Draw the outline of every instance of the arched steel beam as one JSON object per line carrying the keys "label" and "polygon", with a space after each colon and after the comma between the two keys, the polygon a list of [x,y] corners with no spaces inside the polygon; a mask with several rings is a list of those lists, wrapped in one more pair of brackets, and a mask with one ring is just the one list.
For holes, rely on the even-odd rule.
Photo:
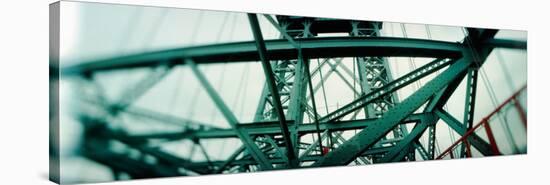
{"label": "arched steel beam", "polygon": [[[447,42],[430,40],[403,38],[381,37],[327,37],[323,38],[318,38],[296,39],[296,41],[301,47],[303,55],[311,59],[320,58],[346,57],[363,56],[396,56],[419,57],[442,58],[461,58],[463,47],[462,43]],[[184,64],[183,59],[188,58],[192,59],[198,64],[233,62],[258,61],[260,60],[254,40],[253,41],[242,42],[219,44],[175,49],[152,52],[96,61],[88,62],[81,64],[67,67],[62,69],[62,74],[81,74],[94,71],[124,69],[140,67],[150,67],[162,65],[177,65]],[[284,60],[297,59],[298,55],[296,48],[285,39],[265,40],[268,58],[271,60]]]}

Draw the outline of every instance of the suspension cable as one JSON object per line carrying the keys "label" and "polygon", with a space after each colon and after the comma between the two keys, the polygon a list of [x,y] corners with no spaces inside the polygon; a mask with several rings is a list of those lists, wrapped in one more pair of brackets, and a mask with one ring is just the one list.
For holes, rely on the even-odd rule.
{"label": "suspension cable", "polygon": [[[329,114],[328,105],[326,97],[326,93],[323,79],[322,72],[321,68],[319,69],[320,71],[319,73],[320,77],[320,81],[322,88],[322,89],[324,100],[326,112],[327,116]],[[320,63],[318,58],[317,61],[317,65],[320,66]]]}
{"label": "suspension cable", "polygon": [[[416,69],[416,64],[415,66],[414,58],[412,57],[408,57],[409,61],[409,69],[412,71]],[[408,38],[408,35],[406,29],[405,24],[402,23],[400,24],[404,38]],[[412,87],[413,87],[413,91],[415,91],[421,87],[420,79],[416,81]]]}
{"label": "suspension cable", "polygon": [[[189,120],[192,120],[195,114],[194,113],[195,109],[192,107],[195,107],[201,89],[200,85],[196,87],[191,100],[190,105],[191,108],[186,116]],[[192,46],[196,41],[197,35],[199,32],[200,27],[202,22],[204,11],[199,11],[196,21],[197,20],[195,24],[195,28],[191,34],[190,43]],[[177,80],[176,85],[176,89],[174,94],[173,101],[171,101],[169,108],[169,110],[174,111],[175,109],[176,101],[174,100],[179,99],[179,95],[181,94],[177,93],[180,89],[182,80],[183,72],[181,72],[178,79]],[[194,153],[195,145],[192,141],[191,146],[191,150],[189,156],[190,160],[191,159]],[[182,150],[180,149],[184,146],[179,145],[178,150]],[[205,72],[209,70],[209,68],[207,68],[203,70],[205,71]]]}
{"label": "suspension cable", "polygon": [[[226,63],[223,63],[222,66],[222,70],[220,76],[219,80],[218,78],[219,83],[217,88],[218,90],[218,91],[223,89],[224,80],[226,68]],[[211,122],[215,122],[214,121],[217,116],[217,114],[215,114],[217,109],[215,107],[211,112]]]}
{"label": "suspension cable", "polygon": [[[497,99],[496,98],[496,94],[492,85],[484,69],[478,64],[478,69],[480,70],[481,74],[482,81],[488,94],[492,104],[495,109],[498,107]],[[513,138],[513,137],[508,126],[508,124],[507,120],[503,119],[501,114],[499,111],[497,114],[498,120],[504,124],[500,124],[506,135],[505,139],[506,139],[514,153],[517,153],[518,150],[514,143]],[[472,47],[472,43],[468,36],[465,29],[463,27],[462,31],[464,35],[466,40],[469,44],[469,47],[473,53],[474,60],[479,61],[480,61],[479,55]]]}
{"label": "suspension cable", "polygon": [[425,29],[427,34],[427,38],[430,40],[432,40],[432,37],[429,25],[427,24],[425,24]]}
{"label": "suspension cable", "polygon": [[[352,58],[353,62],[352,66],[353,68],[353,88],[355,92],[356,89],[356,80],[357,82],[356,78],[357,80],[356,73],[356,67],[357,61],[355,57]],[[352,93],[354,94],[354,100],[358,98],[357,97],[356,93]],[[357,129],[354,129],[354,134],[357,134]]]}
{"label": "suspension cable", "polygon": [[[440,145],[439,141],[436,136],[437,136],[436,132],[437,132],[436,125],[438,124],[434,125],[434,129],[435,129],[434,135],[436,135],[434,138],[435,146],[435,152],[440,153],[441,151]],[[432,35],[430,30],[430,26],[427,24],[425,24],[425,28],[427,36],[427,37],[429,40],[433,40]],[[447,110],[447,106],[445,103],[442,109]],[[437,72],[436,70],[436,75],[439,75],[440,73],[439,69]],[[450,127],[449,130],[450,131]],[[448,133],[450,134],[452,133]]]}
{"label": "suspension cable", "polygon": [[248,79],[249,73],[249,69],[250,67],[248,62],[246,65],[245,63],[245,71],[243,73],[245,74],[247,78],[244,78],[244,89],[242,101],[241,106],[239,113],[240,116],[243,116],[244,112],[244,106],[245,102],[243,101],[247,100],[244,98],[247,97],[248,87],[249,77]]}
{"label": "suspension cable", "polygon": [[[499,121],[503,123],[504,124],[500,124],[503,130],[505,131],[507,142],[510,143],[511,148],[513,151],[513,153],[517,153],[518,149],[517,150],[517,146],[515,146],[515,141],[510,130],[509,125],[507,120],[502,118],[502,114],[501,113],[497,113],[497,114]],[[488,77],[484,69],[481,69],[482,73],[483,83],[485,84],[486,88],[489,93],[491,101],[495,108],[495,110],[498,105],[497,104],[496,95],[493,88],[491,83],[488,79]]]}
{"label": "suspension cable", "polygon": [[[174,111],[175,107],[175,103],[178,98],[179,100],[179,94],[177,93],[182,85],[177,85],[182,83],[181,82],[184,74],[185,73],[181,72],[177,79],[175,92],[172,98],[173,101],[171,101],[169,106],[169,111]],[[197,20],[196,18],[197,22],[194,24],[196,25],[191,35],[192,35],[190,43],[193,44],[195,43],[197,33],[202,21],[203,15],[203,11],[199,11],[199,14]],[[194,93],[192,103],[194,104],[196,98],[200,90],[200,86],[198,87],[197,87]],[[191,112],[192,115],[193,109],[189,112]]]}
{"label": "suspension cable", "polygon": [[144,44],[143,48],[145,49],[153,43],[154,39],[157,37],[160,26],[164,23],[165,18],[168,14],[170,9],[163,9],[159,16],[158,17],[156,22],[153,22],[156,24],[152,26],[152,27],[149,34],[146,35],[148,36],[144,39],[143,44]]}
{"label": "suspension cable", "polygon": [[118,53],[123,54],[125,53],[124,48],[124,47],[128,42],[132,35],[131,33],[135,33],[130,30],[134,30],[134,29],[141,18],[143,13],[142,14],[143,10],[144,7],[138,7],[137,10],[134,11],[130,18],[138,19],[135,21],[127,21],[126,30],[126,31],[122,33],[128,33],[130,34],[125,34],[121,37],[118,48]]}
{"label": "suspension cable", "polygon": [[508,82],[508,86],[511,92],[514,92],[516,87],[514,83],[513,79],[508,67],[507,66],[501,51],[500,49],[494,49],[496,55],[500,65],[505,77],[507,82]]}
{"label": "suspension cable", "polygon": [[[409,70],[412,71],[416,70],[417,68],[413,57],[408,57],[409,63]],[[412,86],[413,90],[413,91],[417,91],[422,85],[422,84],[419,78]],[[400,24],[404,38],[408,38],[408,36],[405,24],[402,23]],[[420,138],[420,141],[421,139],[423,143],[426,143],[426,136],[425,138],[423,134]],[[429,35],[429,30],[428,32],[427,30],[429,37],[431,37],[430,33]]]}
{"label": "suspension cable", "polygon": [[[225,27],[228,21],[228,19],[231,15],[231,13],[229,12],[227,12],[224,17],[222,21],[222,24],[220,30],[224,30]],[[216,38],[216,42],[219,42],[221,40],[221,36],[224,34],[221,34],[225,32],[221,31],[219,32],[218,33],[218,34]],[[233,26],[234,28],[234,25]]]}

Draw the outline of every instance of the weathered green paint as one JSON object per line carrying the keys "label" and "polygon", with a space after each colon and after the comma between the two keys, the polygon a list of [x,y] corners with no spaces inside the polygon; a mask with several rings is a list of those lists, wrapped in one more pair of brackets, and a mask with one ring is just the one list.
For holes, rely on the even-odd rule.
{"label": "weathered green paint", "polygon": [[403,119],[416,110],[438,91],[443,88],[456,78],[459,74],[464,72],[471,64],[471,61],[462,59],[455,62],[446,70],[419,89],[406,99],[389,111],[383,117],[379,119],[371,127],[367,127],[355,135],[349,140],[338,148],[329,153],[326,157],[315,163],[314,166],[328,166],[343,165],[347,164],[357,157],[361,153],[371,146],[399,123]]}
{"label": "weathered green paint", "polygon": [[406,149],[412,145],[416,144],[415,143],[420,137],[428,127],[429,126],[434,124],[438,120],[432,112],[431,114],[427,114],[424,119],[421,119],[421,121],[415,125],[415,126],[411,132],[402,140],[390,151],[382,158],[378,161],[376,162],[380,163],[393,162],[401,160],[405,155],[409,153]]}
{"label": "weathered green paint", "polygon": [[[435,111],[435,112],[442,120],[446,122],[449,127],[462,136],[463,135],[467,132],[467,128],[455,118],[447,112],[443,110],[440,109]],[[484,155],[487,156],[494,155],[489,144],[482,139],[478,135],[474,133],[469,137],[468,138],[469,143],[473,146]]]}
{"label": "weathered green paint", "polygon": [[[359,56],[404,56],[419,57],[442,58],[444,57],[455,58],[461,57],[463,46],[458,43],[429,40],[379,37],[326,37],[324,38],[304,38],[295,40],[299,45],[304,55],[311,59],[322,58],[352,57]],[[80,74],[105,70],[117,70],[141,67],[153,67],[166,64],[171,65],[181,65],[185,64],[184,59],[188,58],[192,59],[198,64],[220,63],[233,62],[248,62],[260,60],[256,46],[255,41],[242,42],[174,49],[141,54],[105,60],[87,62],[82,64],[65,68],[60,71],[66,75],[71,74]],[[267,53],[271,60],[288,60],[297,59],[297,49],[285,39],[277,39],[275,40],[266,40],[265,42]]]}
{"label": "weathered green paint", "polygon": [[[464,117],[463,121],[464,127],[468,129],[467,130],[472,128],[473,125],[475,108],[477,83],[478,69],[474,68],[471,68],[468,73],[466,84],[465,106],[464,111]],[[465,145],[461,145],[460,153],[460,157],[464,157],[466,154]]]}
{"label": "weathered green paint", "polygon": [[377,89],[363,96],[362,96],[350,103],[320,119],[321,122],[335,121],[350,113],[367,105],[378,99],[394,92],[405,86],[414,82],[419,79],[432,73],[452,63],[452,60],[444,59],[437,59],[432,62],[413,71],[387,84],[387,85]]}

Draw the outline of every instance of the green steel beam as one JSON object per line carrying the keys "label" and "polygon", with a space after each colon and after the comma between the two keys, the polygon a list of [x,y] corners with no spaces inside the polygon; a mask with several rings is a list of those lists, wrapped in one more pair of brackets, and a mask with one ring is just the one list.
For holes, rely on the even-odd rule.
{"label": "green steel beam", "polygon": [[[95,71],[132,68],[136,67],[171,66],[181,64],[189,64],[195,74],[230,124],[232,129],[191,130],[172,134],[173,138],[190,138],[195,139],[210,138],[239,137],[244,145],[241,152],[238,151],[223,163],[207,161],[207,166],[220,166],[217,172],[222,172],[225,167],[234,163],[238,165],[260,165],[264,169],[272,169],[271,163],[287,163],[283,156],[278,159],[268,159],[249,136],[265,134],[267,139],[273,135],[285,135],[286,130],[271,122],[255,125],[240,124],[195,65],[198,64],[243,61],[254,61],[261,60],[262,64],[267,63],[267,57],[273,58],[294,59],[303,51],[314,58],[337,56],[361,56],[366,54],[374,56],[404,56],[437,57],[437,55],[453,58],[463,57],[450,66],[444,73],[438,76],[379,119],[343,122],[337,120],[366,105],[388,93],[393,93],[402,87],[450,64],[452,60],[434,61],[435,65],[440,62],[440,66],[429,66],[424,70],[416,70],[372,93],[366,95],[342,108],[321,119],[327,119],[315,128],[314,124],[297,125],[296,132],[300,134],[317,132],[323,125],[327,132],[346,130],[351,128],[363,130],[341,146],[331,152],[325,157],[304,156],[306,161],[316,161],[315,166],[329,166],[349,163],[353,159],[370,151],[370,147],[394,127],[402,123],[413,120],[415,110],[429,100],[422,118],[433,112],[438,116],[433,119],[435,123],[440,118],[461,135],[465,133],[473,117],[473,102],[475,102],[475,85],[467,87],[468,91],[474,87],[473,98],[471,92],[467,91],[464,123],[463,124],[441,109],[467,73],[469,85],[473,74],[465,72],[468,66],[472,69],[469,61],[474,61],[477,67],[483,64],[488,55],[494,47],[525,49],[527,43],[493,38],[497,31],[488,29],[468,29],[469,34],[463,44],[456,44],[428,42],[416,39],[400,39],[402,46],[395,46],[392,40],[387,38],[373,39],[344,39],[340,38],[306,39],[297,39],[287,38],[289,43],[280,43],[281,40],[263,41],[258,24],[258,29],[254,31],[257,51],[249,47],[250,42],[233,43],[177,49],[117,58],[65,68],[65,73],[73,73],[88,74]],[[400,141],[392,148],[384,150],[385,156],[379,161],[394,161],[402,159],[410,149],[418,148],[418,138],[428,127],[436,129],[434,124],[424,124],[418,123],[411,134]],[[484,155],[491,155],[489,145],[475,134],[467,139]],[[128,136],[138,142],[142,139],[162,138],[160,134],[153,137]],[[250,154],[245,154],[246,159],[236,160],[236,157],[246,148]],[[381,40],[389,41],[378,48],[372,45]],[[464,57],[464,46],[469,47],[473,50]],[[273,103],[281,105],[280,96]],[[271,140],[271,145],[277,150],[276,142]],[[279,29],[272,18],[265,16]],[[257,149],[256,151],[249,149],[251,145]],[[352,45],[343,46],[344,41]],[[284,116],[280,108],[278,114]],[[279,91],[273,91],[274,84],[270,88],[274,93]],[[429,143],[435,142],[435,129],[434,138]],[[318,42],[318,46],[309,45]],[[207,52],[206,48],[215,49]],[[136,91],[138,98],[140,92]]]}
{"label": "green steel beam", "polygon": [[[117,141],[124,144],[128,147],[139,151],[144,156],[145,154],[150,155],[157,159],[158,163],[169,164],[171,169],[176,170],[181,167],[184,168],[201,173],[210,173],[199,169],[191,169],[186,164],[190,163],[190,161],[162,151],[158,148],[147,146],[144,141],[137,141],[127,137],[127,134],[123,132],[110,130],[104,121],[87,117],[81,117],[81,121],[89,127],[85,133],[87,139],[85,148],[91,147],[95,149],[85,150],[85,155],[95,160],[98,155],[103,155],[100,153],[113,153],[107,148],[108,141]],[[154,168],[150,168],[150,170],[154,170]]]}
{"label": "green steel beam", "polygon": [[[336,71],[331,69],[341,66],[342,62],[342,58],[339,58],[339,60],[335,60],[335,64],[333,64],[330,66],[331,70],[329,70],[325,73],[323,74],[321,70],[316,70],[320,68],[321,67],[317,67],[317,69],[310,75],[313,76],[319,71],[320,75],[319,76],[323,75],[323,79],[322,79],[317,83],[313,89],[314,89],[314,92],[316,92],[321,88],[322,88],[324,84],[331,75]],[[329,58],[325,58],[327,59],[324,59],[320,66],[326,65],[330,65],[327,63],[330,63],[330,59]],[[306,101],[310,101],[308,100],[312,97],[308,96],[306,97]],[[333,66],[335,67],[332,67]]]}
{"label": "green steel beam", "polygon": [[437,118],[433,113],[431,113],[426,116],[426,119],[422,119],[420,122],[415,125],[411,132],[394,147],[382,158],[377,161],[377,163],[383,163],[400,161],[403,157],[409,153],[406,149],[407,148],[414,144],[422,135],[425,131],[430,125],[434,125],[438,119]]}
{"label": "green steel beam", "polygon": [[131,115],[137,117],[149,119],[161,123],[170,124],[180,126],[184,128],[189,128],[193,129],[202,130],[221,129],[218,127],[212,126],[212,125],[196,121],[175,116],[160,112],[158,112],[133,105],[133,106],[127,108],[122,111],[121,114],[126,114]]}
{"label": "green steel beam", "polygon": [[266,83],[264,83],[262,88],[262,92],[259,98],[259,101],[257,106],[256,109],[254,117],[254,121],[260,121],[264,119],[264,111],[266,106],[269,102],[268,97],[267,99],[269,91]]}
{"label": "green steel beam", "polygon": [[[372,148],[365,151],[361,156],[366,156],[385,153],[392,149],[392,147],[382,147],[378,148]],[[234,160],[231,164],[234,166],[247,165],[257,165],[256,161],[248,157],[244,157],[244,158]],[[193,169],[203,169],[210,165],[207,161],[198,161],[196,162],[186,163],[185,165]],[[303,162],[314,162],[319,160],[323,157],[321,156],[316,155],[313,155],[309,156],[305,156],[302,158]],[[274,157],[269,159],[272,164],[285,164],[286,162],[287,161],[283,158],[279,157]],[[225,163],[227,162],[225,161],[211,161],[211,165],[212,164],[216,166],[220,166]]]}
{"label": "green steel beam", "polygon": [[104,151],[100,153],[84,154],[87,158],[109,167],[118,171],[123,171],[129,175],[133,178],[138,179],[144,178],[167,177],[182,176],[186,175],[181,173],[176,169],[178,168],[169,167],[165,165],[157,165],[149,164],[143,161],[131,158],[126,155],[113,152]]}
{"label": "green steel beam", "polygon": [[[360,157],[366,157],[374,155],[382,155],[393,149],[393,146],[385,146],[383,147],[370,148],[363,153],[362,153]],[[234,160],[231,163],[232,166],[251,165],[257,165],[256,161],[255,161],[249,156],[244,155],[242,158]],[[204,169],[209,165],[207,161],[198,161],[194,162],[184,163],[188,168],[197,169]],[[301,157],[301,162],[314,162],[319,160],[323,157],[319,155],[309,155]],[[270,162],[274,164],[286,164],[286,160],[281,157],[273,157],[269,158]],[[216,166],[220,166],[228,161],[211,161],[212,164]],[[232,168],[229,165],[228,168]]]}
{"label": "green steel beam", "polygon": [[415,92],[402,102],[391,109],[381,118],[376,121],[372,126],[368,126],[355,135],[345,143],[328,154],[322,159],[314,164],[314,166],[328,166],[345,165],[352,161],[368,148],[399,124],[407,115],[411,114],[430,99],[435,93],[446,86],[456,78],[460,74],[464,72],[470,66],[472,62],[469,60],[460,59],[454,63],[447,69]]}
{"label": "green steel beam", "polygon": [[[426,107],[425,111],[441,110],[451,96],[462,81],[464,77],[468,76],[467,81],[466,100],[464,116],[465,121],[464,123],[464,131],[457,132],[462,135],[467,129],[470,124],[466,122],[466,119],[471,119],[473,124],[473,114],[475,103],[475,98],[477,83],[477,69],[485,62],[493,47],[482,44],[492,41],[498,30],[490,29],[479,29],[467,28],[468,34],[464,40],[464,45],[470,49],[465,51],[465,57],[471,58],[474,62],[475,65],[471,66],[469,70],[462,74],[443,91],[442,91],[435,96]],[[447,123],[452,125],[448,126],[455,126],[455,130],[459,128],[456,125],[462,126],[459,121],[455,119],[449,114],[441,114],[441,112],[435,112]],[[488,145],[483,144],[483,142],[477,142],[475,147],[485,155],[489,155],[490,150],[486,150]],[[472,139],[477,141],[481,139],[476,136]],[[460,150],[464,151],[464,147],[463,145]],[[462,156],[465,152],[461,152]]]}
{"label": "green steel beam", "polygon": [[321,141],[327,137],[329,131],[325,129],[319,138],[314,138],[314,139],[310,145],[306,147],[303,153],[299,155],[299,161],[302,162],[304,157],[309,156],[310,153],[311,155],[311,152],[315,151],[315,148],[318,148],[319,141]]}
{"label": "green steel beam", "polygon": [[435,153],[436,135],[436,124],[432,125],[431,124],[428,128],[428,148],[427,153],[428,159],[434,159],[435,157]]}
{"label": "green steel beam", "polygon": [[[372,92],[372,88],[371,87],[368,83],[367,79],[367,68],[363,57],[359,58],[357,58],[357,64],[359,80],[362,92],[362,94],[366,94]],[[367,106],[363,106],[363,112],[364,110],[365,117],[374,117],[374,109],[372,105],[365,105]]]}
{"label": "green steel beam", "polygon": [[[329,62],[326,63],[331,67],[331,71],[334,71],[347,86],[352,90],[355,95],[360,96],[361,96],[361,93],[357,92],[357,91],[349,81],[344,76],[337,68],[338,66],[335,65]],[[342,67],[345,65],[341,65]],[[353,79],[353,76],[352,77]]]}
{"label": "green steel beam", "polygon": [[[310,59],[323,58],[351,57],[358,56],[403,56],[418,57],[441,58],[445,57],[458,58],[462,56],[463,45],[458,43],[419,39],[383,37],[324,37],[322,38],[310,38],[294,39],[300,46],[303,55]],[[125,69],[140,67],[153,67],[161,65],[174,65],[185,64],[184,59],[188,58],[192,59],[198,64],[237,62],[248,62],[260,60],[255,41],[241,42],[210,45],[174,49],[151,52],[96,61],[92,61],[72,66],[65,67],[61,69],[62,74],[84,74],[95,71]],[[270,60],[286,60],[297,59],[298,52],[296,48],[285,39],[278,39],[274,40],[266,40],[265,43],[268,56]]]}
{"label": "green steel beam", "polygon": [[255,14],[248,14],[249,21],[251,26],[257,49],[263,68],[263,69],[269,89],[270,89],[272,102],[277,113],[279,122],[282,132],[282,134],[287,151],[287,155],[289,162],[289,167],[293,168],[298,167],[298,163],[297,159],[296,154],[293,147],[290,134],[284,112],[280,99],[279,91],[276,86],[275,79],[271,65],[267,57],[267,52],[266,48],[261,31],[258,20]]}
{"label": "green steel beam", "polygon": [[[446,122],[449,127],[462,136],[467,132],[467,128],[455,118],[447,112],[443,110],[439,109],[434,112],[445,122]],[[485,156],[489,156],[494,155],[491,149],[491,146],[480,137],[476,134],[474,133],[469,137],[468,138],[468,142],[473,146]]]}
{"label": "green steel beam", "polygon": [[216,175],[218,173],[222,173],[225,169],[228,166],[234,161],[235,161],[238,156],[245,150],[245,146],[243,145],[244,146],[239,147],[229,158],[219,165],[218,164],[219,168],[215,171]]}
{"label": "green steel beam", "polygon": [[319,149],[321,152],[323,148],[321,134],[321,130],[319,124],[319,119],[318,115],[317,110],[313,88],[312,84],[312,80],[309,67],[309,60],[305,61],[303,61],[305,65],[305,71],[306,77],[308,81],[308,87],[310,95],[313,108],[314,116],[313,118],[315,123],[316,128],[317,140],[319,145]]}
{"label": "green steel beam", "polygon": [[470,53],[475,63],[478,68],[485,62],[487,58],[494,48],[483,45],[484,42],[488,42],[494,39],[495,35],[497,34],[498,30],[494,29],[482,29],[470,28],[466,28],[468,35],[464,38],[464,46],[470,49]]}
{"label": "green steel beam", "polygon": [[[464,74],[459,74],[456,79],[452,81],[449,85],[439,92],[433,97],[430,100],[426,106],[426,107],[423,112],[434,112],[435,109],[441,109],[452,95],[458,87],[464,78],[466,74],[466,72],[462,73]],[[434,159],[435,157],[436,132],[436,124],[435,124],[428,126],[428,155],[430,159]],[[436,122],[437,124],[437,119]]]}
{"label": "green steel beam", "polygon": [[289,159],[288,158],[286,154],[285,156],[285,153],[276,143],[270,136],[267,136],[263,138],[274,148],[276,152],[279,156],[280,158],[284,160],[287,165],[289,163]]}
{"label": "green steel beam", "polygon": [[[465,59],[466,58],[473,61],[476,64],[471,67],[476,68],[481,66],[485,61],[492,49],[493,48],[489,48],[480,46],[480,43],[491,39],[495,36],[498,30],[488,29],[476,29],[468,28],[468,34],[464,40],[464,46],[466,47],[463,54]],[[432,112],[437,109],[441,109],[460,84],[466,75],[467,75],[468,71],[464,71],[466,72],[458,75],[461,77],[455,79],[445,90],[440,92],[434,97],[430,101],[426,107],[424,111],[427,112]]]}
{"label": "green steel beam", "polygon": [[[291,119],[295,120],[290,126],[291,138],[293,146],[298,145],[300,138],[297,131],[299,125],[303,124],[304,116],[304,112],[308,110],[306,108],[303,103],[306,102],[306,93],[307,87],[305,62],[304,63],[300,57],[294,66],[294,78],[291,91],[290,98],[289,106],[287,110],[288,116]],[[298,154],[299,150],[296,151]]]}
{"label": "green steel beam", "polygon": [[[358,70],[359,80],[363,94],[370,93],[372,90],[384,85],[394,80],[391,74],[389,64],[385,57],[369,57],[357,56],[355,59]],[[394,92],[383,97],[369,105],[364,106],[363,110],[365,117],[377,117],[382,115],[388,110],[383,107],[393,107],[397,101],[397,94],[394,90]],[[377,23],[373,23],[373,28],[368,30],[361,30],[360,26],[360,22],[354,21],[352,23],[352,29],[351,36],[355,36],[380,37],[380,28],[382,26]],[[404,137],[409,134],[405,125],[401,125],[396,128],[394,128],[393,133],[394,138]],[[354,73],[348,72],[350,74],[355,78]],[[382,141],[386,140],[386,136],[380,140]],[[378,157],[374,157],[373,161],[378,159]],[[410,154],[414,156],[414,153]]]}
{"label": "green steel beam", "polygon": [[[355,56],[400,56],[423,57],[439,58],[444,57],[460,57],[463,44],[454,43],[429,40],[382,37],[326,37],[324,38],[317,38],[295,39],[295,42],[302,48],[305,55],[312,59],[317,58],[351,57]],[[183,59],[192,57],[197,64],[208,63],[217,63],[241,61],[258,61],[259,57],[256,50],[254,41],[248,41],[246,42],[228,43],[202,46],[198,46],[157,51],[134,55],[117,57],[109,59],[86,62],[78,65],[62,68],[62,73],[67,74],[78,74],[95,71],[121,69],[139,67],[151,67],[168,64],[184,64]],[[266,47],[268,51],[268,55],[273,60],[296,59],[296,47],[285,39],[266,40]],[[485,39],[480,45],[489,48],[497,47],[508,48],[526,49],[526,42],[486,38],[490,34],[485,34]]]}
{"label": "green steel beam", "polygon": [[[236,138],[240,136],[236,133],[235,133],[233,128],[229,129],[207,129],[203,130],[166,133],[143,134],[127,136],[136,140],[155,139],[177,140],[180,139],[204,139],[227,138]],[[249,123],[237,124],[236,127],[243,132],[252,136],[275,135],[281,135],[281,129],[277,122],[257,122],[253,123]],[[341,131],[362,129],[377,122],[377,118],[370,118],[366,119],[344,121],[320,123],[319,128],[321,130],[327,130],[332,132]],[[315,123],[306,123],[298,126],[297,133],[301,135],[316,133],[317,129]],[[411,114],[401,121],[401,124],[403,124],[415,122],[423,118],[427,114],[423,113]]]}
{"label": "green steel beam", "polygon": [[266,157],[261,151],[248,134],[237,128],[238,123],[237,119],[221,98],[210,84],[206,78],[191,59],[187,59],[186,62],[191,68],[192,71],[205,89],[207,93],[215,103],[217,107],[238,136],[246,147],[248,151],[252,154],[253,158],[258,162],[263,170],[268,170],[273,169],[273,167]]}
{"label": "green steel beam", "polygon": [[264,14],[264,16],[279,32],[284,38],[288,40],[289,43],[297,49],[301,49],[300,45],[297,43],[296,42],[284,29],[280,27],[277,23],[270,15]]}
{"label": "green steel beam", "polygon": [[419,152],[420,154],[424,161],[425,160],[432,160],[433,158],[434,157],[430,157],[428,151],[426,151],[426,150],[422,144],[417,140],[415,141],[413,142],[415,143],[413,143],[416,148]]}
{"label": "green steel beam", "polygon": [[527,49],[527,42],[523,41],[514,40],[500,39],[490,39],[482,42],[485,47],[496,48],[516,49],[525,50]]}
{"label": "green steel beam", "polygon": [[424,110],[424,112],[432,112],[437,109],[441,108],[446,104],[448,100],[458,87],[466,75],[468,71],[464,71],[463,73],[457,75],[457,77],[451,82],[450,82],[448,86],[438,92],[435,96],[430,99]]}
{"label": "green steel beam", "polygon": [[[335,133],[334,137],[336,138],[336,144],[341,145],[339,144],[344,143],[348,140],[344,140],[346,139],[342,137],[342,132],[338,132],[340,133]],[[358,157],[356,161],[358,160],[366,164],[368,164],[371,162],[369,161],[363,157],[359,156],[361,157]],[[384,142],[386,142],[389,140],[384,140]]]}
{"label": "green steel beam", "polygon": [[[478,69],[472,68],[471,68],[468,73],[466,84],[465,106],[464,111],[464,117],[463,121],[464,127],[468,130],[472,128],[474,120],[475,106],[476,99],[477,85]],[[461,145],[460,156],[461,158],[465,156],[466,154],[465,145]]]}
{"label": "green steel beam", "polygon": [[172,66],[162,65],[155,68],[151,71],[151,74],[149,74],[139,81],[136,86],[127,90],[123,94],[119,99],[119,103],[115,105],[115,109],[117,112],[128,107],[135,101],[138,99],[150,89],[154,86],[171,72]]}
{"label": "green steel beam", "polygon": [[358,109],[362,108],[375,100],[385,96],[394,92],[412,83],[417,80],[430,74],[450,64],[454,60],[444,59],[437,59],[425,65],[395,80],[389,83],[384,86],[372,91],[371,92],[360,97],[348,104],[332,112],[319,120],[322,122],[328,122],[335,121]]}
{"label": "green steel beam", "polygon": [[289,127],[291,136],[292,145],[294,146],[298,145],[300,139],[297,130],[298,126],[302,124],[304,119],[304,113],[306,110],[305,106],[303,106],[306,95],[306,79],[305,75],[306,71],[304,62],[299,58],[294,67],[294,76],[292,85],[292,89],[290,93],[289,102],[288,106],[287,113],[289,119],[296,120],[293,122],[289,123]]}

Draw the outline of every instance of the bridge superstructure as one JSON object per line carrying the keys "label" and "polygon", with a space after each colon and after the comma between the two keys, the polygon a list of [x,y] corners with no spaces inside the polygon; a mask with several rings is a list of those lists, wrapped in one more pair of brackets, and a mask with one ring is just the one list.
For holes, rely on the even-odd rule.
{"label": "bridge superstructure", "polygon": [[[526,42],[494,38],[499,30],[489,29],[466,28],[466,35],[462,42],[450,42],[411,38],[385,37],[381,35],[382,22],[287,16],[274,16],[258,14],[247,14],[254,40],[249,41],[196,46],[144,53],[85,63],[61,69],[61,78],[76,78],[92,93],[83,96],[83,104],[88,104],[95,110],[82,112],[78,117],[84,128],[84,139],[81,154],[112,169],[116,177],[123,172],[134,178],[229,173],[357,164],[366,164],[438,159],[446,157],[472,157],[472,152],[482,156],[501,155],[486,119],[480,124],[474,124],[475,105],[479,71],[495,47],[526,50]],[[164,78],[176,66],[188,66],[230,127],[221,129],[211,125],[131,105],[149,89]],[[252,123],[241,123],[198,66],[207,64],[249,62],[261,62],[265,81],[261,95],[259,99]],[[101,97],[101,88],[94,84],[94,75],[107,71],[122,71],[136,68],[150,68],[152,72],[140,83],[128,90],[123,98],[115,102],[111,102]],[[115,127],[116,117],[122,113],[155,120],[166,123],[180,125],[180,129],[162,133],[131,134]],[[331,86],[325,80],[332,74],[339,76],[354,94],[354,100],[331,111],[321,111],[319,100],[330,98],[323,91]],[[211,160],[201,140],[237,138],[242,143],[240,147],[229,150],[232,154],[226,160]],[[194,144],[190,151],[198,148],[205,157],[205,161],[196,161],[163,151],[159,146],[166,142],[190,141]],[[433,59],[424,65],[416,67],[405,75],[393,77],[388,61],[388,57],[409,57],[428,58]],[[462,137],[447,150],[436,153],[436,124],[446,124]],[[463,81],[466,81],[463,118],[453,117],[444,107]],[[280,34],[280,39],[264,40],[258,18],[266,19]],[[526,127],[526,111],[515,98],[506,102],[516,107]],[[410,85],[417,85],[416,91],[406,97],[399,97],[397,92]],[[483,135],[473,131],[483,127],[488,133]],[[352,62],[353,72],[341,63]],[[422,135],[428,138],[426,142],[421,142]],[[421,85],[418,81],[431,77]],[[114,143],[123,147],[113,147]]]}

